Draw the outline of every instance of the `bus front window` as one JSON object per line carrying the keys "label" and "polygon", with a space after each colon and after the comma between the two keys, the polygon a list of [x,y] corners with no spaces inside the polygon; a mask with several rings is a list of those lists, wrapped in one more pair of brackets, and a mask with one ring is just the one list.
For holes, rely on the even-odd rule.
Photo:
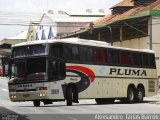
{"label": "bus front window", "polygon": [[11,66],[11,77],[14,78],[22,78],[20,79],[24,78],[25,72],[25,62],[13,62]]}
{"label": "bus front window", "polygon": [[46,79],[45,75],[46,77],[46,58],[45,57],[41,57],[39,58],[31,58],[27,60],[27,68],[26,77],[27,75],[26,80],[29,81],[39,81],[40,80],[41,81]]}
{"label": "bus front window", "polygon": [[33,82],[38,81],[42,81],[46,80],[46,58],[44,57],[41,57],[37,58],[31,58],[23,60],[13,61],[12,61],[10,69],[11,72],[10,77],[14,79],[14,81],[19,82],[28,81]]}

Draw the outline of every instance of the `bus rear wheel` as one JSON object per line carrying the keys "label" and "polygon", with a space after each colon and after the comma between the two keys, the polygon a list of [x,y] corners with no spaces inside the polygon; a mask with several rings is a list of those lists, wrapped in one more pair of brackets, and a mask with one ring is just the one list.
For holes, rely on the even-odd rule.
{"label": "bus rear wheel", "polygon": [[135,101],[135,89],[133,87],[129,87],[127,93],[127,102],[130,103],[134,103]]}
{"label": "bus rear wheel", "polygon": [[136,102],[140,103],[143,102],[144,94],[144,89],[140,87],[138,89],[137,87],[136,98]]}
{"label": "bus rear wheel", "polygon": [[36,107],[39,107],[40,105],[40,101],[36,100],[37,101],[33,101],[33,105]]}
{"label": "bus rear wheel", "polygon": [[73,94],[72,87],[68,87],[67,90],[66,102],[67,106],[72,106]]}

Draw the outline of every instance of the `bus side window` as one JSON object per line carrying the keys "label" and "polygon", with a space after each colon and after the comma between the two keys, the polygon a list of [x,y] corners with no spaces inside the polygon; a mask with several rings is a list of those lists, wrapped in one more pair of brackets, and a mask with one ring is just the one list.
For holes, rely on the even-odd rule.
{"label": "bus side window", "polygon": [[76,46],[72,46],[71,51],[72,49],[72,57],[73,61],[80,61],[79,52],[79,48]]}
{"label": "bus side window", "polygon": [[96,63],[105,64],[107,61],[106,54],[107,56],[106,51],[105,49],[97,49],[96,52]]}
{"label": "bus side window", "polygon": [[61,59],[63,55],[62,53],[63,49],[62,45],[53,45],[51,46],[50,55],[53,57],[59,59]]}
{"label": "bus side window", "polygon": [[139,53],[136,52],[132,54],[132,59],[133,65],[138,66],[142,66],[142,55],[143,54]]}
{"label": "bus side window", "polygon": [[65,55],[65,59],[70,62],[70,61],[75,62],[79,62],[80,60],[79,54],[79,50],[78,46],[69,45],[65,45],[64,49]]}
{"label": "bus side window", "polygon": [[129,52],[125,51],[120,51],[120,61],[122,65],[131,65],[131,56]]}
{"label": "bus side window", "polygon": [[107,54],[108,59],[108,63],[111,64],[116,64],[116,65],[120,64],[119,51],[117,50],[113,50],[109,49],[111,50],[108,49],[108,56]]}
{"label": "bus side window", "polygon": [[50,61],[49,70],[49,79],[52,80],[61,80],[65,78],[66,74],[65,67],[66,69],[65,65],[66,64],[62,62],[52,61],[51,63]]}
{"label": "bus side window", "polygon": [[85,46],[81,46],[79,47],[80,51],[80,59],[81,63],[94,63],[95,59],[94,58],[94,50],[91,46],[91,48]]}
{"label": "bus side window", "polygon": [[156,68],[155,58],[154,54],[149,54],[149,59],[150,67],[152,68]]}
{"label": "bus side window", "polygon": [[142,54],[143,63],[144,67],[149,67],[150,66],[149,63],[149,55],[144,53],[145,54]]}

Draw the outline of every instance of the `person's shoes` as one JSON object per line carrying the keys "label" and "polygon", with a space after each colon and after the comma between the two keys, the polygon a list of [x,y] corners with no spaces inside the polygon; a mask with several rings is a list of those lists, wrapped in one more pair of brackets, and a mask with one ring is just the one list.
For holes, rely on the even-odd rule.
{"label": "person's shoes", "polygon": [[77,100],[73,100],[74,103],[79,103],[79,101]]}

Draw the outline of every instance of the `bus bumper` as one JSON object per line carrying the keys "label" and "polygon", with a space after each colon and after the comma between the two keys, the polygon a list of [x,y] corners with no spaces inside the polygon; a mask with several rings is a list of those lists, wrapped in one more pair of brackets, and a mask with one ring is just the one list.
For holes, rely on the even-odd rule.
{"label": "bus bumper", "polygon": [[48,94],[47,96],[47,92],[42,91],[34,92],[36,91],[32,92],[17,92],[19,93],[15,92],[11,92],[10,91],[9,96],[12,102],[29,101],[38,100],[42,100],[49,99]]}

